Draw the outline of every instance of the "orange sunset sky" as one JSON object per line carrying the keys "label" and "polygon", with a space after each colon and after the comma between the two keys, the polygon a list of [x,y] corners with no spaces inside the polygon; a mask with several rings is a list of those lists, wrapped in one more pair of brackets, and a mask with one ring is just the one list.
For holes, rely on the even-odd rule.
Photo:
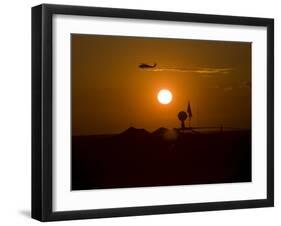
{"label": "orange sunset sky", "polygon": [[[191,122],[191,126],[225,126],[239,128],[251,128],[251,43],[241,42],[210,41],[177,39],[132,37],[71,34],[72,113],[72,135],[106,134],[119,133],[130,127],[143,128],[149,131],[153,131],[160,127],[172,128],[179,127],[180,123],[177,117],[178,111],[187,110],[188,99],[190,102],[193,115]],[[168,89],[174,97],[169,104],[163,105],[157,99],[157,94],[162,89]],[[157,67],[150,69],[143,69],[139,68],[140,63],[152,64],[156,63]]]}

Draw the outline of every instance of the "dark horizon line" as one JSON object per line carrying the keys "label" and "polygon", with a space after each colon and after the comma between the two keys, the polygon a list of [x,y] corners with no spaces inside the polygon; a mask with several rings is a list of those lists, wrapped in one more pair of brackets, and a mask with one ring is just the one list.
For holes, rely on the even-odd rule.
{"label": "dark horizon line", "polygon": [[[91,134],[71,135],[74,136],[100,136],[115,135],[119,135],[129,130],[129,129],[142,130],[150,134],[152,134],[158,130],[161,129],[174,130],[178,130],[176,131],[181,132],[182,130],[182,128],[172,128],[160,127],[156,129],[151,132],[147,130],[144,128],[137,128],[132,126],[118,133],[107,133]],[[202,129],[219,129],[215,132],[219,132],[219,130],[221,130],[224,132],[234,131],[242,131],[251,130],[251,128],[238,128],[232,127],[214,126],[205,126],[201,127],[195,126],[197,127],[187,127],[183,130],[190,131],[192,131],[194,128],[195,130]],[[224,131],[224,129],[228,130],[229,131]]]}

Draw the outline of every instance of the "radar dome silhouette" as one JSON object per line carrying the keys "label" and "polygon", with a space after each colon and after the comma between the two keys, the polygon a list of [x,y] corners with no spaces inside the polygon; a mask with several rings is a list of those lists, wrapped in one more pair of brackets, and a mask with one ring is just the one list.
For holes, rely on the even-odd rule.
{"label": "radar dome silhouette", "polygon": [[186,120],[188,116],[186,112],[182,111],[181,110],[178,114],[178,118],[181,122],[181,129],[185,130],[183,129],[185,129],[185,125],[184,121]]}

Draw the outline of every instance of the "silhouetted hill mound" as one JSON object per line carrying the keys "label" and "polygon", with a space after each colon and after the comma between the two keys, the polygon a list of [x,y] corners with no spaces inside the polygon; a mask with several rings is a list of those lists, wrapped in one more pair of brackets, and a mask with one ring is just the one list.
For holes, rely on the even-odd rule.
{"label": "silhouetted hill mound", "polygon": [[129,127],[128,129],[118,135],[125,137],[123,136],[128,137],[141,137],[139,138],[143,137],[151,135],[150,134],[149,132],[144,129],[141,129],[133,127]]}
{"label": "silhouetted hill mound", "polygon": [[162,136],[170,130],[164,127],[161,127],[157,129],[153,132],[152,133],[153,135]]}
{"label": "silhouetted hill mound", "polygon": [[164,141],[168,141],[175,140],[179,137],[180,134],[179,134],[178,130],[174,129],[168,129],[164,127],[161,127],[157,129],[153,132],[152,133],[153,136],[164,140]]}

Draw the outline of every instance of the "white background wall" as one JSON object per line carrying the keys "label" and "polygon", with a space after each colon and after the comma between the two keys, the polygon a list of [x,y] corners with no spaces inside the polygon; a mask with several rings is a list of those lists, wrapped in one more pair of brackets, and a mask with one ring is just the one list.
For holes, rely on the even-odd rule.
{"label": "white background wall", "polygon": [[281,199],[280,195],[281,181],[280,177],[281,167],[280,155],[281,143],[279,137],[281,133],[281,113],[280,101],[281,95],[281,89],[278,89],[281,84],[281,80],[279,76],[281,69],[279,62],[281,58],[280,53],[281,47],[280,43],[281,37],[280,25],[281,21],[280,7],[277,0],[258,1],[232,0],[234,1],[216,0],[207,1],[199,0],[190,1],[172,0],[168,1],[160,0],[106,0],[92,1],[88,0],[40,1],[33,0],[21,1],[17,0],[11,1],[1,1],[0,40],[0,225],[36,225],[40,223],[30,218],[31,178],[31,95],[31,6],[43,3],[65,4],[108,7],[131,8],[153,10],[174,11],[245,16],[266,17],[275,18],[275,122],[275,183],[276,195],[275,208],[268,208],[207,212],[146,216],[62,222],[51,223],[62,225],[120,225],[124,226],[129,225],[225,225],[277,225],[280,220],[281,208]]}

